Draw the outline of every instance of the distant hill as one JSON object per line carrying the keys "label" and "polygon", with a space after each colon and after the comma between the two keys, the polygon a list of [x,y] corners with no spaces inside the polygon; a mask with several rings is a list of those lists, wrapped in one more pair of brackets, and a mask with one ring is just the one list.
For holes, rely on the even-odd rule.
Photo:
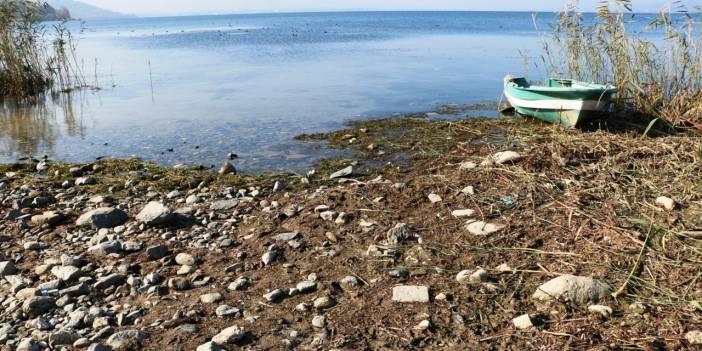
{"label": "distant hill", "polygon": [[95,6],[78,1],[72,0],[48,0],[48,4],[57,9],[64,7],[69,10],[72,18],[79,19],[94,19],[107,18],[128,17],[132,16],[108,10]]}
{"label": "distant hill", "polygon": [[46,21],[69,20],[71,19],[71,15],[69,10],[64,7],[59,7],[55,8],[47,4],[44,4],[38,8],[39,15],[42,21]]}

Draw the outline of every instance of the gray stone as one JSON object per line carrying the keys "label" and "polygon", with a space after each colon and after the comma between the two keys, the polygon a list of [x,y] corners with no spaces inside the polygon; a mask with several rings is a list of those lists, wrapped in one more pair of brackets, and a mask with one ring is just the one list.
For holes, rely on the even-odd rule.
{"label": "gray stone", "polygon": [[3,277],[16,274],[17,270],[14,264],[14,262],[10,261],[2,261],[4,262],[0,262],[0,277]]}
{"label": "gray stone", "polygon": [[329,178],[329,179],[333,179],[345,177],[349,176],[353,173],[353,169],[352,166],[350,166],[331,174]]}
{"label": "gray stone", "polygon": [[193,256],[189,254],[185,253],[179,253],[176,257],[175,259],[176,263],[180,264],[181,265],[194,266],[197,262],[196,258]]}
{"label": "gray stone", "polygon": [[117,286],[125,284],[126,279],[126,275],[118,273],[114,273],[109,275],[98,280],[93,286],[94,289],[99,290],[103,290],[113,286]]}
{"label": "gray stone", "polygon": [[268,301],[271,302],[277,302],[283,299],[286,295],[284,291],[280,289],[276,289],[262,296]]}
{"label": "gray stone", "polygon": [[410,226],[404,223],[398,223],[391,229],[386,233],[386,237],[389,244],[396,245],[401,243],[409,239],[414,236],[415,230]]}
{"label": "gray stone", "polygon": [[234,316],[239,314],[240,313],[240,309],[227,305],[219,305],[215,311],[216,315],[221,317]]}
{"label": "gray stone", "polygon": [[122,249],[121,241],[113,241],[111,242],[106,242],[95,245],[88,248],[87,252],[96,256],[107,256],[105,255],[120,253]]}
{"label": "gray stone", "polygon": [[142,332],[138,330],[133,329],[131,330],[125,330],[117,332],[113,334],[107,339],[106,344],[114,349],[120,348],[122,345],[129,344],[127,345],[140,344],[147,336]]}
{"label": "gray stone", "polygon": [[219,174],[221,175],[236,174],[236,170],[234,166],[229,162],[227,162],[229,161],[225,162],[219,170]]}
{"label": "gray stone", "polygon": [[316,309],[327,309],[332,307],[336,305],[336,301],[332,298],[327,296],[323,296],[318,298],[314,300],[313,305]]}
{"label": "gray stone", "polygon": [[52,211],[47,211],[40,215],[32,216],[31,220],[32,224],[39,226],[46,224],[53,226],[59,223],[63,220],[64,216],[58,212]]}
{"label": "gray stone", "polygon": [[307,293],[315,291],[317,289],[317,285],[315,282],[309,281],[302,281],[296,285],[297,291],[298,289],[300,293]]}
{"label": "gray stone", "polygon": [[284,233],[273,236],[272,239],[276,241],[288,241],[296,239],[301,236],[299,232],[291,232],[289,233]]}
{"label": "gray stone", "polygon": [[77,178],[75,181],[75,185],[78,186],[93,185],[97,183],[96,179],[92,177],[80,177],[82,178]]}
{"label": "gray stone", "polygon": [[76,225],[81,226],[91,226],[95,228],[112,228],[120,225],[124,223],[128,220],[128,216],[126,212],[116,208],[99,208],[87,212],[80,216],[76,222]]}
{"label": "gray stone", "polygon": [[74,331],[66,329],[63,329],[53,333],[49,337],[49,344],[53,346],[58,345],[71,345],[80,338],[80,335]]}
{"label": "gray stone", "polygon": [[547,282],[538,287],[532,297],[537,300],[546,301],[557,300],[579,304],[585,304],[589,302],[596,302],[608,298],[611,294],[611,289],[605,282],[588,277],[584,277],[569,275],[562,275]]}
{"label": "gray stone", "polygon": [[73,266],[54,266],[51,270],[51,272],[54,276],[63,281],[70,282],[77,280],[81,276],[82,272],[77,268]]}
{"label": "gray stone", "polygon": [[230,200],[220,200],[212,202],[210,206],[210,209],[216,211],[228,210],[237,207],[239,204],[239,200],[232,199]]}
{"label": "gray stone", "polygon": [[38,342],[31,338],[25,338],[21,340],[17,346],[16,351],[40,351],[44,350],[44,347]]}
{"label": "gray stone", "polygon": [[533,325],[533,324],[529,315],[530,314],[525,314],[515,318],[512,320],[513,324],[517,329],[521,330],[528,329],[534,326]]}
{"label": "gray stone", "polygon": [[174,216],[172,210],[168,207],[161,203],[153,201],[148,203],[140,212],[137,216],[136,219],[140,222],[150,226],[166,225],[170,223],[174,220]]}
{"label": "gray stone", "polygon": [[25,301],[22,306],[23,312],[29,316],[30,318],[34,318],[51,310],[56,307],[56,301],[54,298],[41,296],[35,296]]}
{"label": "gray stone", "polygon": [[90,288],[87,284],[83,283],[82,283],[63,289],[59,291],[59,296],[66,296],[75,297],[79,296],[88,295],[90,292]]}
{"label": "gray stone", "polygon": [[218,293],[207,293],[209,294],[204,294],[200,296],[200,301],[204,304],[209,304],[217,302],[222,300],[223,298],[222,294]]}
{"label": "gray stone", "polygon": [[145,252],[146,252],[146,255],[149,260],[157,260],[167,256],[170,254],[170,250],[167,246],[163,244],[159,244],[159,245],[152,246],[147,248]]}
{"label": "gray stone", "polygon": [[426,303],[430,301],[429,292],[429,288],[425,286],[397,286],[393,288],[392,300],[396,302],[409,303]]}
{"label": "gray stone", "polygon": [[277,251],[267,251],[267,252],[263,254],[261,259],[264,264],[268,265],[276,261],[279,256],[279,252]]}
{"label": "gray stone", "polygon": [[223,350],[220,346],[215,343],[211,341],[200,345],[196,348],[196,351],[221,351]]}
{"label": "gray stone", "polygon": [[234,343],[244,338],[246,333],[245,328],[236,326],[230,326],[232,327],[225,328],[212,338],[212,342],[213,342],[219,345],[226,345]]}
{"label": "gray stone", "polygon": [[190,281],[184,278],[173,278],[169,279],[168,284],[169,288],[174,289],[180,291],[189,289],[191,286]]}

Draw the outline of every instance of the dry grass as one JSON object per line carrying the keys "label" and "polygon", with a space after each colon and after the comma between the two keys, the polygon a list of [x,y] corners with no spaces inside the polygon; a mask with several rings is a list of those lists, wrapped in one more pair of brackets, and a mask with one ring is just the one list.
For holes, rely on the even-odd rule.
{"label": "dry grass", "polygon": [[66,91],[87,86],[79,69],[75,55],[75,43],[70,33],[62,23],[56,24],[49,31],[40,21],[40,13],[43,3],[29,0],[6,0],[0,2],[0,97],[17,97],[21,98],[39,95],[49,90],[56,92]]}
{"label": "dry grass", "polygon": [[632,0],[607,0],[602,1],[593,22],[585,18],[577,6],[577,1],[570,1],[560,14],[552,33],[543,39],[543,53],[537,66],[549,76],[566,77],[587,81],[613,84],[620,90],[616,100],[618,110],[624,114],[633,113],[659,119],[680,127],[692,128],[697,132],[702,131],[702,35],[698,14],[690,14],[685,7],[675,1],[673,11],[661,11],[654,21],[647,24],[643,32],[637,33],[632,29],[634,21],[640,21],[633,11]]}

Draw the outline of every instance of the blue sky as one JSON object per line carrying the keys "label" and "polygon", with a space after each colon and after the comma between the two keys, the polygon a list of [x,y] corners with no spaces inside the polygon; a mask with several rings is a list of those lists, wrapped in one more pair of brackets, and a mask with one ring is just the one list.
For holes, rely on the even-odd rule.
{"label": "blue sky", "polygon": [[[191,0],[83,0],[81,1],[116,11],[141,15],[169,15],[192,14],[231,13],[243,12],[316,11],[373,10],[466,10],[487,11],[491,10],[514,11],[550,11],[559,9],[565,4],[567,0],[499,0],[495,1],[477,0],[325,0],[201,0],[195,1]],[[633,0],[635,10],[642,12],[651,12],[670,5],[670,0]],[[581,0],[581,7],[585,10],[594,10],[600,0]],[[687,4],[698,4],[693,0],[687,0]]]}

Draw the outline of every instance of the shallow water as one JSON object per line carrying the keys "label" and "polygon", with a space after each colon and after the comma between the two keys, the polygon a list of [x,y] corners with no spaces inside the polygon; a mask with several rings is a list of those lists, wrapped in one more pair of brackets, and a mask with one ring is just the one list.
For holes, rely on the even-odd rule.
{"label": "shallow water", "polygon": [[[83,91],[55,100],[49,98],[21,107],[6,101],[0,113],[0,162],[11,162],[28,155],[47,155],[52,159],[66,161],[89,161],[99,157],[128,157],[134,155],[165,165],[184,164],[220,165],[230,151],[240,155],[234,166],[246,172],[271,171],[304,171],[320,157],[333,155],[333,151],[293,140],[294,135],[338,129],[347,120],[387,114],[428,110],[446,104],[468,104],[487,101],[496,102],[501,98],[502,78],[506,73],[521,74],[525,70],[519,50],[535,53],[538,39],[530,13],[391,12],[387,13],[323,13],[216,16],[106,20],[86,22],[82,31],[77,23],[70,24],[79,35],[79,55],[87,79],[103,88],[100,92]],[[543,24],[554,14],[540,14]],[[473,114],[495,114],[491,109]]]}

